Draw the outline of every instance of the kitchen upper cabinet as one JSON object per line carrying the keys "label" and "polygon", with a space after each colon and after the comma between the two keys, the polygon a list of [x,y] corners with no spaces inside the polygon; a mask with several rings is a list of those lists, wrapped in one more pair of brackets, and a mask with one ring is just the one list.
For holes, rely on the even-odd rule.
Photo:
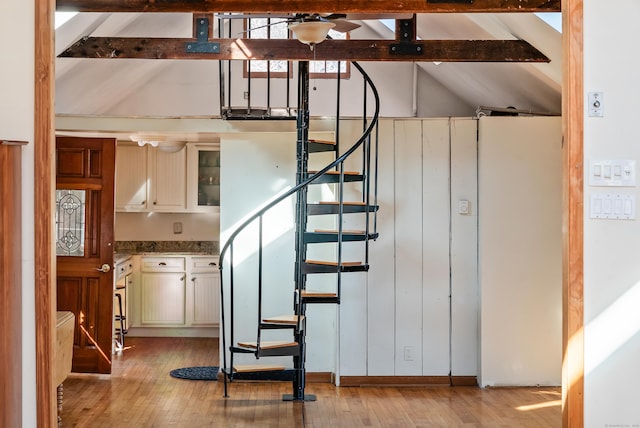
{"label": "kitchen upper cabinet", "polygon": [[119,142],[117,148],[116,175],[116,210],[128,212],[136,211],[141,212],[151,211],[164,212],[219,212],[220,198],[220,153],[218,145],[203,143],[191,143],[177,151],[165,151],[158,147],[140,146],[126,142]]}
{"label": "kitchen upper cabinet", "polygon": [[185,147],[175,152],[166,152],[158,148],[153,148],[149,150],[149,173],[148,191],[150,204],[148,208],[152,211],[159,211],[178,212],[186,210],[186,193],[187,149]]}
{"label": "kitchen upper cabinet", "polygon": [[194,212],[215,212],[219,211],[220,201],[220,155],[219,146],[216,144],[197,143],[188,146],[188,167],[187,184],[188,188],[187,193],[187,206],[189,211]]}
{"label": "kitchen upper cabinet", "polygon": [[147,182],[148,178],[147,157],[147,146],[140,147],[136,144],[118,143],[117,147],[116,168],[116,193],[115,197],[116,205],[116,211],[146,211],[147,207]]}

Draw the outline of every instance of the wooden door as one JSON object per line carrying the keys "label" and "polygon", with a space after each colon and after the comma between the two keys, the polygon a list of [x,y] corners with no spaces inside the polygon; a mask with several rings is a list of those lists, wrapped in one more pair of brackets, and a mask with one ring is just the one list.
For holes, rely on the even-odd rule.
{"label": "wooden door", "polygon": [[76,317],[72,371],[94,373],[111,373],[111,354],[113,335],[113,268],[115,139],[93,139],[66,137],[57,137],[56,142],[56,187],[55,230],[57,265],[57,309],[72,311]]}

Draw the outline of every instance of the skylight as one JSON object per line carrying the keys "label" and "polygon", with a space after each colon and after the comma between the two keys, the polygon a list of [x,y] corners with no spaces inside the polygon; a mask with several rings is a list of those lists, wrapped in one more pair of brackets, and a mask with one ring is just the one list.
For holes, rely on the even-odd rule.
{"label": "skylight", "polygon": [[55,12],[55,29],[57,29],[60,27],[69,20],[75,16],[78,12]]}
{"label": "skylight", "polygon": [[536,13],[537,16],[559,32],[562,33],[562,14],[558,12],[546,12],[544,13]]}

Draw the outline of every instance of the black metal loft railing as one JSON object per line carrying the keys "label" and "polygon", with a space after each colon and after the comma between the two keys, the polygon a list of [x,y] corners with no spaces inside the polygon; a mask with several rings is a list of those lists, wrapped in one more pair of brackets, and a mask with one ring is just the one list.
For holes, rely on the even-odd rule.
{"label": "black metal loft railing", "polygon": [[[252,120],[259,119],[282,120],[296,120],[296,109],[291,107],[291,61],[287,61],[286,71],[274,73],[271,66],[272,61],[264,60],[267,68],[263,71],[252,71],[252,60],[242,61],[242,69],[240,74],[246,83],[246,90],[234,92],[243,92],[243,99],[237,102],[237,98],[232,100],[232,76],[238,74],[236,69],[231,69],[235,61],[219,61],[220,89],[220,110],[222,118],[229,120]],[[228,15],[223,14],[219,16],[218,37],[223,38],[224,28],[226,24],[228,38],[232,38],[232,27],[233,19]],[[278,74],[284,86],[278,93],[284,93],[284,99],[277,99],[283,104],[274,106],[272,100],[272,95],[276,89],[273,88],[274,74]],[[253,95],[255,81],[264,82],[266,86],[264,105],[256,105]],[[268,39],[270,37],[272,18],[266,18],[267,24],[256,28],[251,27],[251,19],[246,20],[248,26],[245,30],[246,37],[251,38],[253,30],[260,28],[266,29]]]}

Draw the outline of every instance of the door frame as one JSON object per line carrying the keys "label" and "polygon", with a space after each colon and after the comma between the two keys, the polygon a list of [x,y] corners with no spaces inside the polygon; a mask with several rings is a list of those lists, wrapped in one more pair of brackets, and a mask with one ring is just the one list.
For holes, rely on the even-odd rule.
{"label": "door frame", "polygon": [[[563,256],[563,402],[562,416],[563,427],[580,427],[584,425],[584,404],[583,285],[584,281],[583,262],[583,86],[583,0],[562,0],[563,24],[563,122],[564,146],[563,181],[564,194],[563,217],[565,226]],[[55,67],[54,27],[55,0],[35,0],[35,82],[34,145],[35,213],[35,267],[36,371],[36,402],[38,426],[54,428],[57,424],[55,396],[53,344],[55,340],[55,313],[56,291],[55,258],[52,220],[55,174],[53,162],[55,143],[54,106]]]}

